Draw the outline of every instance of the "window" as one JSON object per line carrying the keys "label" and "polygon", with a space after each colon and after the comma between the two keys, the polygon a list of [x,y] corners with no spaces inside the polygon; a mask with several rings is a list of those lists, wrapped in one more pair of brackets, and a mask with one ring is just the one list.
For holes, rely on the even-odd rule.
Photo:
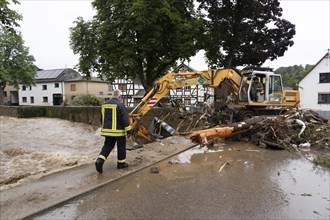
{"label": "window", "polygon": [[4,91],[3,94],[4,97],[7,97],[7,91]]}
{"label": "window", "polygon": [[118,89],[122,91],[123,92],[125,92],[127,89],[127,84],[118,84]]}
{"label": "window", "polygon": [[269,80],[269,94],[277,93],[282,92],[282,90],[281,77],[279,76],[271,76]]}
{"label": "window", "polygon": [[318,94],[318,104],[330,104],[330,93],[322,93],[324,94],[320,93],[322,94]]}
{"label": "window", "polygon": [[43,97],[43,102],[48,102],[48,97]]}
{"label": "window", "polygon": [[55,88],[59,88],[59,83],[55,83]]}
{"label": "window", "polygon": [[47,85],[42,85],[42,90],[47,90]]}
{"label": "window", "polygon": [[33,103],[34,103],[34,97],[31,96],[30,98],[30,102]]}
{"label": "window", "polygon": [[24,91],[26,90],[26,86],[24,84],[22,87],[23,92]]}
{"label": "window", "polygon": [[330,72],[326,72],[328,73],[320,73],[319,76],[319,83],[330,83]]}
{"label": "window", "polygon": [[72,91],[76,91],[76,84],[71,84],[70,87],[71,92]]}
{"label": "window", "polygon": [[22,102],[25,103],[27,102],[27,97],[22,97]]}
{"label": "window", "polygon": [[99,95],[103,95],[103,92],[99,92]]}

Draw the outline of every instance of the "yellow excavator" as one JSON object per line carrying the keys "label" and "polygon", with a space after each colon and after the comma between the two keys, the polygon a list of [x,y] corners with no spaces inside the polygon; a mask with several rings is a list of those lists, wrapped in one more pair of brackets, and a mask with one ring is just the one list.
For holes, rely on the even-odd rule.
{"label": "yellow excavator", "polygon": [[205,86],[214,87],[214,111],[220,111],[228,107],[227,99],[230,94],[237,94],[238,100],[236,105],[231,106],[230,111],[233,117],[237,121],[241,121],[252,117],[256,115],[277,115],[283,113],[290,107],[299,107],[300,99],[299,91],[293,90],[284,90],[281,75],[273,73],[269,68],[260,68],[258,69],[249,69],[240,71],[233,69],[223,69],[200,71],[189,71],[171,72],[165,75],[155,82],[153,88],[144,97],[141,101],[132,111],[129,115],[132,129],[133,129],[133,137],[152,141],[151,135],[147,128],[139,124],[140,119],[167,94],[170,90],[190,86],[195,86],[200,85]]}

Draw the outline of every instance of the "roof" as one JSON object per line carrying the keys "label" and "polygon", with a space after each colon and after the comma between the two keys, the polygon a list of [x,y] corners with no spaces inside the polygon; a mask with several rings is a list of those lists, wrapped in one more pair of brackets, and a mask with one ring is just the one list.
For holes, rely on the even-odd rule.
{"label": "roof", "polygon": [[177,67],[179,71],[186,71],[195,72],[196,70],[189,66],[183,63],[181,64]]}
{"label": "roof", "polygon": [[43,70],[37,71],[36,79],[55,79],[62,73],[64,69],[53,69],[51,70]]}
{"label": "roof", "polygon": [[298,82],[299,83],[311,72],[313,71],[316,66],[318,66],[318,65],[322,60],[326,58],[330,58],[330,55],[328,51],[315,65],[311,68],[312,69],[308,71]]}
{"label": "roof", "polygon": [[64,81],[72,78],[76,78],[81,76],[78,72],[72,69],[68,68],[63,68],[65,69],[57,69],[43,70],[37,71],[36,77],[36,81],[39,82],[58,81]]}
{"label": "roof", "polygon": [[241,70],[245,72],[246,71],[263,71],[272,72],[273,70],[273,68],[266,67],[256,66],[250,65],[245,67]]}
{"label": "roof", "polygon": [[136,84],[142,84],[140,80],[136,78],[131,80],[133,81],[132,82]]}
{"label": "roof", "polygon": [[136,97],[143,97],[145,94],[145,90],[143,89],[139,89],[138,92],[133,96]]}

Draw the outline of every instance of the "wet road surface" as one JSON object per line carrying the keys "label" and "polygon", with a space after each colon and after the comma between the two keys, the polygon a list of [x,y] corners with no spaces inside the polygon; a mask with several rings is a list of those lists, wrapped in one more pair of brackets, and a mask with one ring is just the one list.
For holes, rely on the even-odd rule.
{"label": "wet road surface", "polygon": [[130,165],[127,169],[119,170],[116,169],[116,159],[111,158],[111,154],[103,167],[103,173],[99,174],[95,169],[94,162],[70,168],[46,175],[38,179],[27,181],[16,186],[2,191],[0,191],[0,219],[23,219],[33,215],[58,204],[62,204],[71,199],[75,198],[80,195],[87,193],[106,184],[138,171],[146,167],[170,157],[192,147],[190,140],[184,137],[170,137],[160,141],[147,144],[142,148],[128,152],[127,159]]}
{"label": "wet road surface", "polygon": [[329,170],[314,165],[310,162],[308,154],[303,156],[287,152],[259,148],[250,144],[234,142],[227,142],[225,144],[206,151],[206,149],[197,147],[155,165],[159,169],[159,173],[150,173],[150,167],[110,183],[102,187],[73,199],[56,207],[50,209],[33,217],[35,219],[330,219],[330,201]]}

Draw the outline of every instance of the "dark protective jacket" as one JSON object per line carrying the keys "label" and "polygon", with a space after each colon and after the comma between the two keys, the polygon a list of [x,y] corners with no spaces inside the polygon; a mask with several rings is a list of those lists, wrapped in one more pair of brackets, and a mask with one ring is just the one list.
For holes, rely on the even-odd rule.
{"label": "dark protective jacket", "polygon": [[112,100],[107,101],[102,105],[101,126],[101,135],[104,136],[125,136],[127,131],[131,131],[131,128],[126,108],[124,104],[117,99],[115,98],[110,99]]}

